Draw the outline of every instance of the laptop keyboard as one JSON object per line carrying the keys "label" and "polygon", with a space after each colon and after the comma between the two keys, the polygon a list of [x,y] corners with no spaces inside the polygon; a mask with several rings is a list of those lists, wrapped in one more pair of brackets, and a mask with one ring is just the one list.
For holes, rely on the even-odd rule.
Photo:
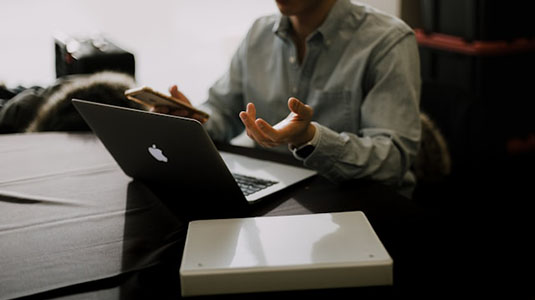
{"label": "laptop keyboard", "polygon": [[277,182],[244,175],[234,173],[232,174],[245,196],[255,193],[277,183]]}

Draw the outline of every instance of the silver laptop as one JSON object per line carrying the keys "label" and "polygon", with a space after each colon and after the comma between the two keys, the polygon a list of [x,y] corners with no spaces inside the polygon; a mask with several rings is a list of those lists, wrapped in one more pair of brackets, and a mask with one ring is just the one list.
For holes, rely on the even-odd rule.
{"label": "silver laptop", "polygon": [[218,151],[202,124],[192,119],[138,110],[81,100],[73,99],[73,104],[119,165],[125,174],[135,179],[176,189],[177,194],[186,190],[200,194],[209,193],[223,199],[252,203],[296,183],[315,175],[317,171],[247,157],[240,155]]}

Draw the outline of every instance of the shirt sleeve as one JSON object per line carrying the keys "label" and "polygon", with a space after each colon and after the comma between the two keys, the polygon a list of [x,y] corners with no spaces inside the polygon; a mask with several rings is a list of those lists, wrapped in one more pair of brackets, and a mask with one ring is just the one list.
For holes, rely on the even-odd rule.
{"label": "shirt sleeve", "polygon": [[233,56],[230,66],[226,73],[210,87],[207,101],[200,106],[200,109],[204,110],[210,114],[210,118],[204,125],[213,140],[227,142],[239,134],[244,130],[244,126],[239,118],[239,112],[244,110],[242,68],[244,58],[245,60],[247,39],[245,38]]}
{"label": "shirt sleeve", "polygon": [[407,176],[411,177],[410,166],[418,151],[421,132],[419,113],[420,85],[420,75],[417,45],[414,35],[410,34],[403,37],[392,46],[375,55],[370,61],[371,64],[365,82],[367,93],[362,103],[360,129],[357,134],[345,132],[338,133],[320,124],[316,128],[321,131],[320,138],[315,150],[305,159],[304,164],[317,170],[326,177],[335,182],[339,182],[351,179],[367,177],[389,184],[400,185],[405,181]]}

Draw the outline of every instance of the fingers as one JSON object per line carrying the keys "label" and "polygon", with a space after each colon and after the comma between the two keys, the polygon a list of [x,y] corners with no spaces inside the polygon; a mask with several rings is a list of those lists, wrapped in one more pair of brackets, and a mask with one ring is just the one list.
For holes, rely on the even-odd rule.
{"label": "fingers", "polygon": [[169,93],[170,93],[172,97],[176,98],[190,105],[191,105],[191,103],[187,97],[181,92],[178,89],[177,85],[172,85],[169,89]]}
{"label": "fingers", "polygon": [[256,109],[253,103],[248,103],[246,107],[246,112],[251,120],[255,120],[256,118]]}
{"label": "fingers", "polygon": [[179,93],[177,85],[172,85],[169,89],[169,93],[170,93],[172,97],[179,98]]}
{"label": "fingers", "polygon": [[278,141],[280,136],[279,132],[275,129],[268,123],[264,120],[259,118],[254,122],[257,126],[265,136],[266,136],[271,140],[275,142],[277,142]]}
{"label": "fingers", "polygon": [[149,111],[158,113],[167,114],[168,114],[170,110],[168,106],[152,106]]}
{"label": "fingers", "polygon": [[299,116],[301,119],[306,120],[311,120],[313,115],[313,110],[311,106],[307,105],[300,101],[296,98],[292,97],[290,97],[288,101],[288,106],[290,110],[291,111]]}
{"label": "fingers", "polygon": [[193,113],[191,117],[199,121],[203,124],[207,122],[208,119],[205,116],[198,113]]}
{"label": "fingers", "polygon": [[169,114],[178,116],[183,117],[191,117],[191,115],[189,111],[185,109],[172,107],[164,105],[160,105],[162,106],[155,106],[150,109],[151,112],[154,112],[164,114]]}
{"label": "fingers", "polygon": [[[192,118],[204,123],[208,120],[205,116],[195,112],[192,112],[186,109],[180,108],[170,107],[166,107],[160,106],[162,107],[154,107],[151,111],[175,115],[183,117],[187,117]],[[168,90],[172,97],[177,99],[191,106],[192,105],[188,98],[182,93],[178,89],[177,85],[172,85]]]}
{"label": "fingers", "polygon": [[257,125],[255,120],[256,110],[253,104],[249,103],[247,107],[245,112],[243,111],[239,114],[240,118],[245,126],[247,135],[261,145],[265,147],[274,147],[280,144],[274,141],[265,134],[262,131]]}

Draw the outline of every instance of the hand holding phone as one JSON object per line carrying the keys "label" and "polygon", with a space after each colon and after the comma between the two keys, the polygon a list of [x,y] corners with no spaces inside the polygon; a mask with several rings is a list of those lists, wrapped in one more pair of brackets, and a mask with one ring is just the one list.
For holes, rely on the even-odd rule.
{"label": "hand holding phone", "polygon": [[207,113],[197,109],[185,102],[175,97],[164,94],[154,90],[152,88],[145,86],[135,88],[125,91],[125,95],[128,99],[149,107],[152,110],[157,112],[168,113],[196,119],[203,123],[207,121],[209,117]]}

